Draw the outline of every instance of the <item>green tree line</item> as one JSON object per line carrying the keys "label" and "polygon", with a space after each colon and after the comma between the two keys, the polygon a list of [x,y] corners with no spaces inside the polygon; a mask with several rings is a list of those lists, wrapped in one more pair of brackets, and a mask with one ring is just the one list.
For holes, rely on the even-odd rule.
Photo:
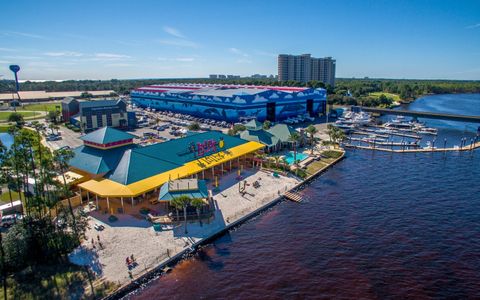
{"label": "green tree line", "polygon": [[36,131],[24,129],[18,126],[12,126],[10,132],[14,137],[14,143],[8,148],[0,144],[0,184],[8,190],[10,204],[16,199],[11,198],[14,191],[23,203],[23,218],[17,219],[11,228],[5,233],[0,234],[0,267],[5,299],[7,294],[8,282],[15,282],[17,277],[26,272],[34,272],[40,266],[52,266],[65,264],[68,254],[84,240],[87,226],[86,214],[82,210],[74,211],[70,199],[66,205],[57,205],[61,200],[70,198],[72,194],[64,176],[59,176],[64,180],[57,180],[58,176],[65,173],[68,168],[68,162],[73,156],[73,152],[68,149],[60,149],[53,152],[41,144],[41,126],[36,122]]}
{"label": "green tree line", "polygon": [[[230,79],[188,78],[182,79],[135,79],[121,80],[117,79],[105,80],[70,80],[59,82],[54,81],[36,82],[27,81],[20,84],[20,89],[24,91],[44,90],[51,92],[62,91],[113,90],[119,94],[128,94],[131,89],[154,84],[174,83],[231,84],[260,85],[326,88],[332,103],[337,104],[358,104],[362,103],[372,106],[378,106],[374,99],[368,95],[373,92],[381,92],[398,94],[402,100],[411,100],[423,95],[449,93],[480,93],[480,81],[440,80],[386,79],[353,79],[341,78],[337,79],[335,88],[318,81],[303,82],[293,81],[279,81],[267,78],[263,79],[244,78]],[[14,91],[14,82],[10,80],[0,80],[0,94]]]}

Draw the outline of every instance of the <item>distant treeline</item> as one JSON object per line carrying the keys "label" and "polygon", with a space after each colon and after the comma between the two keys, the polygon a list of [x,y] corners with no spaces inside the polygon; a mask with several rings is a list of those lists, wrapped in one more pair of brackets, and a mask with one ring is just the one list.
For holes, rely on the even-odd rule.
{"label": "distant treeline", "polygon": [[345,104],[354,105],[359,104],[369,106],[376,106],[380,105],[378,97],[372,97],[368,95],[373,92],[383,92],[387,93],[398,94],[401,100],[412,100],[424,95],[433,94],[460,93],[480,93],[480,81],[435,80],[413,80],[383,79],[339,79],[334,90],[334,93],[329,95],[329,102],[336,104]]}
{"label": "distant treeline", "polygon": [[[27,91],[44,90],[48,92],[67,91],[81,91],[112,90],[120,94],[126,94],[132,89],[153,84],[176,83],[201,83],[205,84],[209,83],[228,84],[266,85],[299,86],[305,86],[306,84],[295,81],[279,82],[272,79],[259,79],[243,78],[232,80],[216,80],[205,78],[195,78],[187,79],[137,79],[119,80],[115,79],[109,80],[71,80],[59,82],[54,81],[36,82],[27,81],[20,84],[20,90]],[[0,93],[11,92],[14,88],[14,81],[8,80],[0,80]],[[317,87],[324,87],[324,83],[313,81],[308,86]]]}
{"label": "distant treeline", "polygon": [[[115,79],[109,80],[71,80],[59,82],[52,81],[40,82],[32,82],[28,81],[20,84],[20,89],[24,91],[42,90],[49,91],[78,91],[113,90],[119,94],[127,94],[132,89],[148,85],[167,83],[208,83],[231,84],[264,85],[294,86],[325,87],[328,91],[330,103],[347,104],[363,103],[366,105],[378,105],[375,98],[368,95],[373,92],[382,92],[398,94],[402,100],[410,100],[426,94],[459,93],[480,93],[480,81],[434,80],[413,80],[385,79],[337,79],[335,89],[330,86],[325,86],[322,82],[314,81],[305,83],[294,81],[285,81],[281,82],[273,79],[264,79],[242,78],[230,80],[226,79],[190,78],[192,79],[142,79],[120,80]],[[14,88],[14,81],[2,80],[0,83],[0,93],[11,92]]]}

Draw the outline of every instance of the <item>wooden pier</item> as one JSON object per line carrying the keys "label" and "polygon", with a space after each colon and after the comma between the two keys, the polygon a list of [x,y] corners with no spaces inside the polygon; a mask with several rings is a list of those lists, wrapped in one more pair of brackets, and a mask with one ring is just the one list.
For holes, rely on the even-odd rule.
{"label": "wooden pier", "polygon": [[301,195],[297,193],[289,191],[288,191],[284,193],[284,197],[289,200],[296,202],[301,202],[303,200]]}
{"label": "wooden pier", "polygon": [[380,133],[376,133],[376,132],[372,130],[373,131],[355,131],[351,134],[360,135],[367,135],[365,136],[375,135],[377,137],[384,138],[388,138],[389,136],[385,134]]}

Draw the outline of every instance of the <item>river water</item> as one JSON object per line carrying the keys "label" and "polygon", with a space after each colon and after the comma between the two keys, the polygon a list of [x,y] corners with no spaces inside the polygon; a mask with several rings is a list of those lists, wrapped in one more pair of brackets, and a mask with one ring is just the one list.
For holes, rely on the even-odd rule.
{"label": "river water", "polygon": [[[307,200],[300,204],[284,201],[205,247],[193,257],[179,263],[171,273],[149,282],[148,286],[127,297],[134,299],[272,299],[334,298],[338,299],[433,298],[480,298],[480,151],[439,153],[399,154],[355,150],[347,153],[347,158],[319,177],[301,191]],[[422,98],[410,105],[411,109],[480,115],[480,95],[440,95]],[[428,126],[440,127],[440,134],[452,140],[457,140],[466,135],[475,135],[477,126],[438,121],[427,121]]]}

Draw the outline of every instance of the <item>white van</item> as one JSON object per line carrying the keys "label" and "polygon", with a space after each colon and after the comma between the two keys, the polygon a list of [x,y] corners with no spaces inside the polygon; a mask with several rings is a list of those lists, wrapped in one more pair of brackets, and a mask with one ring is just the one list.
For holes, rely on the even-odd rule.
{"label": "white van", "polygon": [[14,214],[10,215],[2,216],[1,221],[1,226],[5,228],[12,226],[15,222],[15,218],[16,220],[20,220],[22,219],[22,215],[18,214]]}

